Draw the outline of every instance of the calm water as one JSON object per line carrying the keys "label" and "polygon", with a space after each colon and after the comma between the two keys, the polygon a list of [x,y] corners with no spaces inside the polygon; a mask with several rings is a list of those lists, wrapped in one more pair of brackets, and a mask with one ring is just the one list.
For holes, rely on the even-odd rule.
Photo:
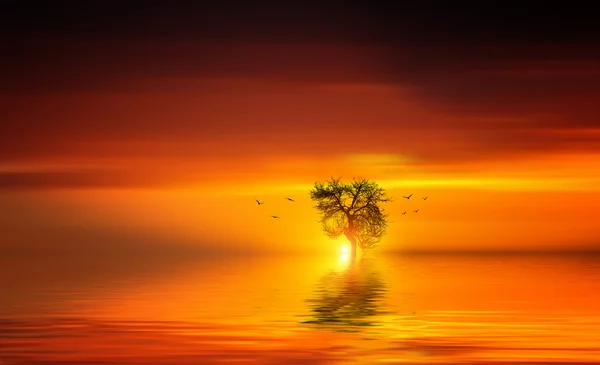
{"label": "calm water", "polygon": [[226,364],[231,363],[286,364],[537,363],[600,363],[600,258],[590,256],[411,256],[367,257],[353,266],[342,257],[273,257],[170,259],[113,259],[109,260],[73,259],[17,259],[0,261],[0,364]]}

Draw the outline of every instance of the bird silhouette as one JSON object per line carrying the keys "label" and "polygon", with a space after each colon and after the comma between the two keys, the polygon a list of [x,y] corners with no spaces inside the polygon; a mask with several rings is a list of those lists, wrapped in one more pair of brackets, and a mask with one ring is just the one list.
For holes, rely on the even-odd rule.
{"label": "bird silhouette", "polygon": [[259,205],[264,204],[264,202],[260,202],[259,200],[255,199],[258,204]]}
{"label": "bird silhouette", "polygon": [[288,197],[289,198],[285,198],[288,200],[292,202],[294,202],[294,200]]}
{"label": "bird silhouette", "polygon": [[411,192],[411,194],[407,196],[403,196],[403,198],[410,199],[411,198],[413,194]]}
{"label": "bird silhouette", "polygon": [[273,218],[280,218],[277,216],[270,216]]}
{"label": "bird silhouette", "polygon": [[418,213],[419,209],[418,209],[413,212]]}
{"label": "bird silhouette", "polygon": [[403,216],[404,215],[408,212],[404,211],[406,212],[402,212]]}
{"label": "bird silhouette", "polygon": [[423,200],[427,200],[428,197],[424,197]]}

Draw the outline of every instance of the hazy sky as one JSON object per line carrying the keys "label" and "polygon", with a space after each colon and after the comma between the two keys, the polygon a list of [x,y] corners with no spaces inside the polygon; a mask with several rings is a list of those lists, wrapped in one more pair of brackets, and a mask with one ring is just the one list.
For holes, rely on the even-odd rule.
{"label": "hazy sky", "polygon": [[[57,2],[37,7],[12,0],[0,4],[0,39],[3,45],[0,67],[0,228],[4,232],[0,247],[35,251],[68,249],[116,251],[149,247],[193,247],[202,249],[303,251],[328,250],[334,245],[321,235],[307,193],[312,182],[332,176],[375,178],[398,199],[388,207],[395,222],[382,246],[390,250],[527,249],[534,250],[600,248],[599,212],[600,192],[600,32],[594,12],[574,4],[560,7],[512,2],[420,2],[391,5],[362,4],[337,6],[306,2],[221,2],[217,5],[192,5],[182,2]],[[399,196],[413,192],[417,201],[407,201]],[[278,222],[268,219],[271,213],[283,216]],[[256,207],[254,197],[268,202]],[[295,206],[283,199],[293,195]],[[418,214],[399,214],[421,208]]]}

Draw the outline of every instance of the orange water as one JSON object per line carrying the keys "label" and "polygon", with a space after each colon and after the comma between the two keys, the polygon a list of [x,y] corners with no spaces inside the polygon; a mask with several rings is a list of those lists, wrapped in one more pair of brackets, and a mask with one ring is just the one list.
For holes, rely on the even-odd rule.
{"label": "orange water", "polygon": [[4,259],[0,264],[0,364],[225,364],[230,363],[295,364],[528,363],[600,363],[600,256],[509,256],[412,255],[366,257],[354,266],[341,257],[255,257],[166,259],[119,258],[97,260],[72,258]]}

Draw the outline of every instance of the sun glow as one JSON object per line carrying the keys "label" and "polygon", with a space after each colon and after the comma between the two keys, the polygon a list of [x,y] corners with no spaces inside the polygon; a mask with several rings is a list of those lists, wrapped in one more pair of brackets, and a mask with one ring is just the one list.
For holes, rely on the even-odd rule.
{"label": "sun glow", "polygon": [[345,245],[345,244],[340,247],[340,250],[339,263],[343,265],[347,264],[349,261],[349,249],[348,245]]}
{"label": "sun glow", "polygon": [[343,265],[348,263],[349,259],[349,254],[346,252],[342,252],[340,256],[340,258],[339,263]]}

